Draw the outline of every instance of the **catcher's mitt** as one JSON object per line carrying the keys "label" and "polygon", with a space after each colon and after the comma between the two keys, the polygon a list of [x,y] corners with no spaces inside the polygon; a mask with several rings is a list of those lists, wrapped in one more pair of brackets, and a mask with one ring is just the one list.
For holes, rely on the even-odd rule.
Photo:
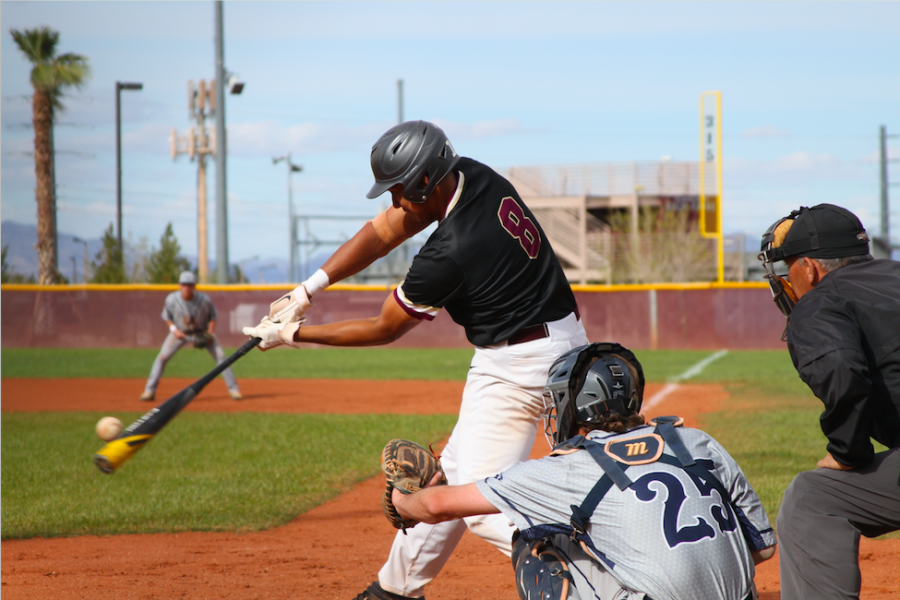
{"label": "catcher's mitt", "polygon": [[212,343],[213,339],[213,335],[207,332],[203,333],[197,333],[192,336],[193,347],[199,349],[204,349]]}
{"label": "catcher's mitt", "polygon": [[389,522],[396,528],[405,532],[406,528],[415,526],[418,522],[412,519],[405,519],[399,515],[392,502],[392,490],[396,487],[401,493],[408,494],[419,491],[439,472],[441,473],[441,484],[446,484],[447,480],[440,465],[439,457],[429,450],[409,440],[395,439],[387,443],[382,453],[381,465],[387,480],[386,490],[382,497],[382,509]]}

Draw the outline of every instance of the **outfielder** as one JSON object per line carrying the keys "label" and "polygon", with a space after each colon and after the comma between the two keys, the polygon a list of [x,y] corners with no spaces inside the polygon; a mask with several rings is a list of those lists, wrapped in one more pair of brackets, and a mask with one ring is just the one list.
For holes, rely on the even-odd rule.
{"label": "outfielder", "polygon": [[660,417],[646,426],[642,415],[643,373],[636,356],[617,344],[594,343],[565,353],[552,365],[547,383],[546,430],[556,447],[549,457],[521,463],[497,475],[462,486],[436,485],[408,494],[392,489],[393,507],[402,518],[434,523],[480,514],[504,513],[519,529],[513,553],[517,592],[522,600],[598,599],[603,600],[748,600],[755,597],[754,564],[773,557],[776,539],[760,500],[734,460],[714,439],[702,431],[681,426],[678,417]]}
{"label": "outfielder", "polygon": [[[858,557],[860,535],[873,537],[900,529],[900,262],[874,259],[869,253],[868,237],[858,218],[846,209],[825,203],[809,208],[802,207],[774,223],[763,236],[761,254],[777,304],[787,318],[786,337],[790,355],[799,375],[826,407],[819,422],[828,441],[826,454],[817,464],[817,469],[799,473],[785,492],[776,524],[781,542],[780,561],[782,599],[789,600],[811,598],[834,599],[858,599],[861,585]],[[777,275],[774,266],[782,260],[788,268],[788,275]],[[870,438],[889,448],[876,454]]]}
{"label": "outfielder", "polygon": [[[169,332],[153,365],[143,393],[139,396],[142,401],[151,401],[155,399],[155,393],[164,370],[167,363],[182,346],[189,343],[200,349],[205,348],[218,364],[225,360],[224,352],[214,335],[217,313],[214,305],[207,295],[195,290],[196,278],[191,271],[183,271],[179,277],[179,291],[167,295],[161,317],[169,327]],[[222,372],[231,397],[235,400],[241,400],[242,396],[230,366]]]}
{"label": "outfielder", "polygon": [[[453,320],[465,327],[467,338],[476,347],[463,395],[459,419],[441,457],[450,483],[467,483],[490,476],[528,458],[542,409],[541,395],[548,368],[559,354],[587,342],[573,294],[560,265],[541,228],[512,185],[488,167],[472,159],[459,157],[441,129],[425,121],[406,122],[387,131],[373,146],[370,160],[376,182],[366,196],[372,199],[389,190],[393,206],[369,222],[325,263],[320,271],[273,305],[269,316],[257,327],[244,328],[244,334],[262,338],[261,348],[310,342],[340,346],[389,344],[445,307]],[[423,596],[425,586],[440,572],[467,527],[509,555],[514,527],[504,515],[493,515],[427,526],[422,525],[396,537],[388,561],[380,571],[378,580],[358,597],[363,600]],[[309,298],[329,284],[357,272],[436,220],[439,224],[415,258],[404,282],[387,298],[378,317],[301,328],[299,318],[310,305]]]}

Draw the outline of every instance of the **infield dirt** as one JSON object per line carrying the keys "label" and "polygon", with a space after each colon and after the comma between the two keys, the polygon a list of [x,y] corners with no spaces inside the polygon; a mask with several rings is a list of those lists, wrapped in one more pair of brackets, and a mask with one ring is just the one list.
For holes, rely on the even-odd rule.
{"label": "infield dirt", "polygon": [[[334,500],[305,513],[286,526],[266,531],[242,534],[194,533],[18,540],[2,541],[2,595],[5,600],[50,600],[84,598],[110,600],[188,598],[249,599],[353,598],[375,579],[389,549],[395,532],[380,513],[380,498],[384,484],[381,476],[365,481]],[[457,414],[463,385],[459,382],[316,380],[245,380],[240,381],[245,400],[232,402],[222,382],[214,382],[186,409],[192,411],[223,412],[362,413]],[[3,379],[2,411],[143,410],[153,404],[137,402],[144,380],[30,380]],[[516,600],[513,577],[508,559],[485,542],[467,533],[442,573],[427,589],[428,600],[491,598],[499,600]],[[864,600],[885,600],[900,597],[900,540],[875,541],[862,539],[860,549]],[[727,394],[720,386],[680,385],[649,412],[649,416],[676,414],[684,417],[688,426],[702,426],[702,414],[717,410]],[[762,600],[777,600],[779,594],[777,557],[759,566],[756,579]],[[165,379],[157,393],[158,402],[191,383],[188,379]],[[539,435],[532,456],[539,457],[548,451],[545,440]],[[649,385],[646,397],[651,397],[661,387]]]}

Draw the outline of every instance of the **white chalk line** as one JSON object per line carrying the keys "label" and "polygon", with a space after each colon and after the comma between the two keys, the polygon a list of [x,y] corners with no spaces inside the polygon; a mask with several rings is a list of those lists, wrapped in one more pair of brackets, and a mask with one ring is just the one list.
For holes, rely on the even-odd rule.
{"label": "white chalk line", "polygon": [[642,413],[658,404],[678,388],[678,382],[692,378],[698,375],[710,364],[727,354],[729,350],[725,349],[717,352],[703,359],[680,374],[670,379],[666,386],[665,386],[642,405]]}

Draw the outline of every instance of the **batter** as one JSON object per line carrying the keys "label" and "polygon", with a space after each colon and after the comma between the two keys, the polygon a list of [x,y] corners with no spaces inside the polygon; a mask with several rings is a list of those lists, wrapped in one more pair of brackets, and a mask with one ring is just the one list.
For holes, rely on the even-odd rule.
{"label": "batter", "polygon": [[[313,342],[339,346],[377,345],[391,342],[444,309],[462,326],[476,349],[467,378],[458,421],[441,458],[449,482],[462,485],[496,474],[528,458],[542,409],[542,392],[549,366],[561,353],[587,343],[573,294],[555,254],[535,218],[508,181],[482,163],[458,156],[443,131],[429,122],[406,122],[387,131],[372,148],[371,165],[376,181],[368,195],[371,199],[389,190],[393,206],[373,220],[335,253],[314,276],[274,303],[270,314],[259,326],[243,328],[245,334],[263,338],[260,348]],[[467,527],[509,555],[514,527],[507,517],[497,514],[433,525],[421,524],[396,537],[389,557],[374,583],[358,597],[362,600],[423,597],[424,589],[445,564]],[[362,269],[435,221],[439,224],[413,261],[405,281],[386,299],[379,316],[301,328],[300,320],[315,292]]]}

